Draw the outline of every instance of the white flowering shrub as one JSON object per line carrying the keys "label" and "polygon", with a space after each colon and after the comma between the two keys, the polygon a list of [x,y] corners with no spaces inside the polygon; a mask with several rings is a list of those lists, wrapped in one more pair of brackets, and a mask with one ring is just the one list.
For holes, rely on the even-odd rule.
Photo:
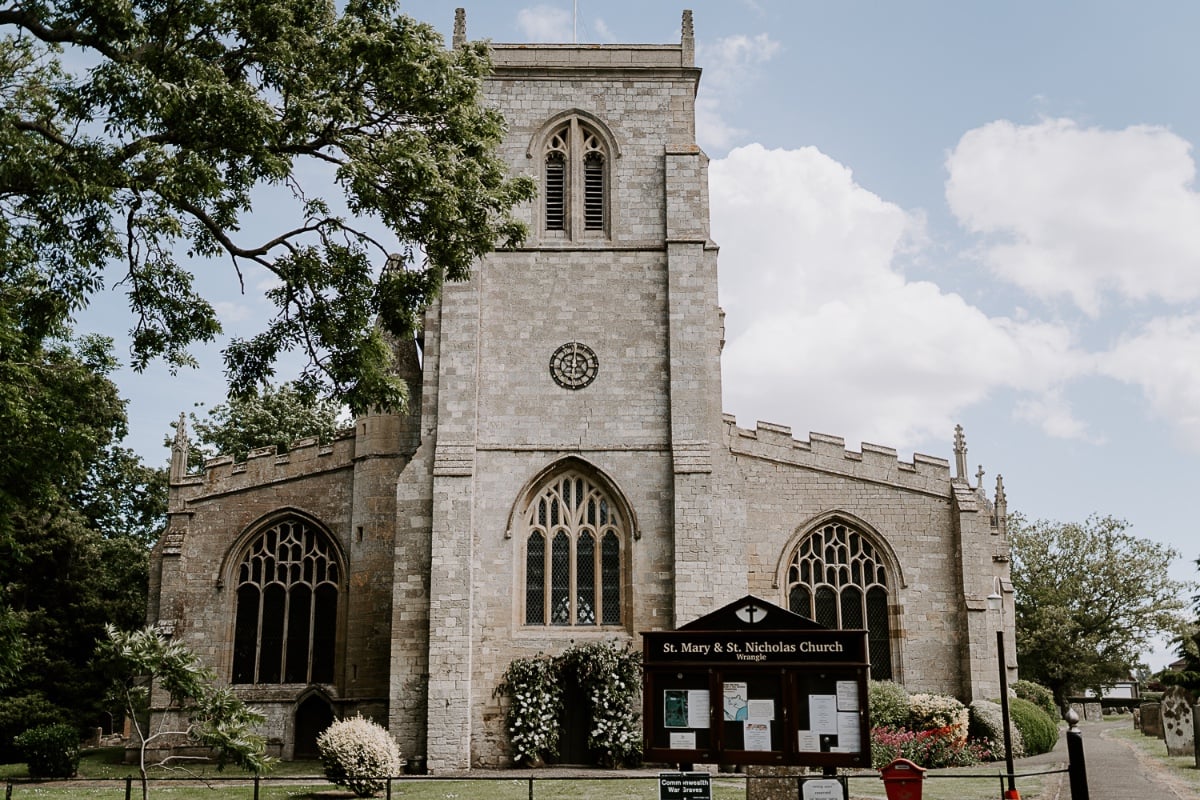
{"label": "white flowering shrub", "polygon": [[326,777],[337,785],[346,787],[360,797],[373,796],[385,787],[387,778],[398,775],[401,768],[399,748],[386,729],[360,715],[335,722],[318,736],[317,743]]}
{"label": "white flowering shrub", "polygon": [[[969,707],[969,734],[971,739],[984,742],[997,758],[1002,758],[1004,753],[1003,717],[1001,704],[985,700],[974,700]],[[1010,735],[1014,758],[1024,757],[1026,753],[1023,737],[1019,728],[1010,724]]]}
{"label": "white flowering shrub", "polygon": [[969,713],[966,707],[952,696],[917,693],[909,696],[909,727],[915,731],[948,729],[956,741],[967,741]]}
{"label": "white flowering shrub", "polygon": [[601,766],[612,767],[624,765],[633,766],[640,763],[642,748],[640,716],[642,664],[640,652],[632,650],[628,642],[621,648],[613,640],[573,646],[559,657],[559,670],[571,673],[588,697],[592,724],[588,740],[589,747]]}
{"label": "white flowering shrub", "polygon": [[639,707],[641,700],[641,654],[626,644],[623,648],[614,642],[598,642],[582,645],[573,645],[555,659],[544,655],[513,660],[507,669],[497,692],[510,698],[506,720],[515,763],[526,766],[536,766],[557,754],[563,686],[569,682],[577,683],[587,698],[587,709],[572,709],[572,713],[588,713],[592,722],[587,744],[598,763],[604,766],[634,765],[640,762],[642,747]]}
{"label": "white flowering shrub", "polygon": [[540,654],[536,657],[515,659],[506,670],[497,691],[510,697],[506,720],[515,763],[524,766],[538,766],[547,758],[557,755],[558,735],[558,717],[561,707],[561,688],[554,659]]}

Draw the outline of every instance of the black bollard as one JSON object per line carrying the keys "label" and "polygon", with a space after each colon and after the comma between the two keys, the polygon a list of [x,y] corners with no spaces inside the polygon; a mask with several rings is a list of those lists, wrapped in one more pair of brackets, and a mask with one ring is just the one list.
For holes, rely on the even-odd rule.
{"label": "black bollard", "polygon": [[1069,725],[1066,735],[1069,764],[1069,772],[1071,795],[1072,800],[1089,800],[1089,793],[1082,735],[1078,725],[1079,718],[1077,713],[1072,709],[1067,712],[1066,719]]}

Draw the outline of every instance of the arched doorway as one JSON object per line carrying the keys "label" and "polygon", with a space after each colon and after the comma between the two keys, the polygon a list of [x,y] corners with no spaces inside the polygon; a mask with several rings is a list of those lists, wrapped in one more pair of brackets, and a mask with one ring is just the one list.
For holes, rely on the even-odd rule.
{"label": "arched doorway", "polygon": [[317,737],[333,723],[334,717],[332,706],[323,696],[315,693],[306,697],[298,706],[295,713],[294,738],[294,747],[293,758],[298,759],[318,759]]}

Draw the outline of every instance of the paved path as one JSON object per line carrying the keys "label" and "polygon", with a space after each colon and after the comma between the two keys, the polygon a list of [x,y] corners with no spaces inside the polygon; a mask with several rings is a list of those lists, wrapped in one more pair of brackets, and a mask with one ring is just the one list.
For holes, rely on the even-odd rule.
{"label": "paved path", "polygon": [[[1140,752],[1134,744],[1111,735],[1113,730],[1128,728],[1133,723],[1126,717],[1120,720],[1101,722],[1084,722],[1079,725],[1084,737],[1084,752],[1087,771],[1090,800],[1200,800],[1200,794],[1174,777],[1165,766]],[[1036,771],[1067,760],[1065,736],[1060,736],[1058,744],[1052,753],[1020,760],[1015,765],[1015,773]],[[1042,796],[1047,800],[1069,800],[1071,794],[1067,776],[1063,775],[1056,795],[1052,781]]]}

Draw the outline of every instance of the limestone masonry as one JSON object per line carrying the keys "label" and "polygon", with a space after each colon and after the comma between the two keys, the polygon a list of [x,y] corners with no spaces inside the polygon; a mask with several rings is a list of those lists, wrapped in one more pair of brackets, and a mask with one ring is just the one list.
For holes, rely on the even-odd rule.
{"label": "limestone masonry", "polygon": [[[313,753],[315,735],[334,717],[361,713],[389,726],[406,757],[425,755],[432,772],[512,763],[496,687],[509,661],[599,638],[640,643],[639,631],[669,630],[751,593],[835,628],[868,629],[873,677],[899,680],[912,691],[952,693],[966,700],[999,694],[994,633],[1002,618],[984,600],[999,589],[1013,620],[1002,484],[991,499],[968,481],[962,431],[954,437],[955,470],[946,459],[921,456],[902,463],[890,448],[867,444],[848,452],[840,438],[760,423],[748,430],[720,412],[723,319],[717,296],[717,245],[709,238],[707,157],[696,143],[694,101],[698,84],[690,12],[684,13],[682,42],[662,45],[492,45],[494,67],[485,95],[509,122],[502,152],[512,171],[538,181],[540,198],[519,212],[531,231],[525,247],[494,253],[426,310],[421,341],[397,346],[398,359],[413,392],[407,415],[366,415],[329,446],[300,441],[285,455],[254,451],[244,464],[216,458],[199,474],[186,474],[182,435],[173,459],[168,527],[154,551],[149,620],[188,644],[248,701],[267,712],[273,748],[285,758]],[[568,721],[562,735],[568,760],[588,724]],[[467,35],[460,12],[454,45]]]}

